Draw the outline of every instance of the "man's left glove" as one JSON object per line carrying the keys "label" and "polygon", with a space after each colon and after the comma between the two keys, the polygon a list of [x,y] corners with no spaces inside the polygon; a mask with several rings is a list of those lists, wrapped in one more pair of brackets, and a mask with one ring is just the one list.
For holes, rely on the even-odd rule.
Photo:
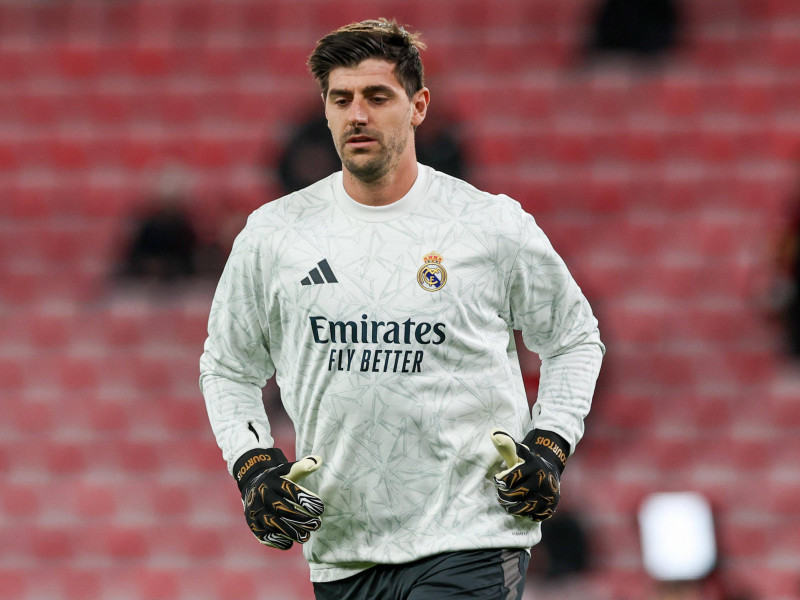
{"label": "man's left glove", "polygon": [[529,433],[521,443],[517,443],[507,432],[495,428],[491,434],[492,441],[507,465],[507,469],[497,474],[493,479],[497,489],[498,501],[509,514],[529,518],[537,522],[545,521],[554,514],[560,499],[560,480],[570,449],[569,444],[560,436],[552,432],[537,429]]}
{"label": "man's left glove", "polygon": [[317,469],[322,462],[319,456],[307,456],[297,462],[289,462],[280,449],[254,449],[241,456],[234,465],[234,475],[237,479],[242,496],[246,520],[253,534],[262,544],[287,551],[295,542],[304,543],[310,538],[310,533],[320,528],[324,504],[320,497],[296,483]]}

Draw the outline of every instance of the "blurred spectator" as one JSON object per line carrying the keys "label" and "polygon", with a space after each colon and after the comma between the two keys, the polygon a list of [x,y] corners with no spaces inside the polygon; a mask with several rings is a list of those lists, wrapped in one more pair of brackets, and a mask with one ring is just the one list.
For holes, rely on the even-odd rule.
{"label": "blurred spectator", "polygon": [[771,302],[772,308],[782,324],[786,342],[786,349],[790,356],[800,359],[800,197],[798,197],[791,210],[788,221],[788,225],[779,238],[776,250],[776,281],[774,282]]}
{"label": "blurred spectator", "polygon": [[171,166],[161,174],[155,195],[146,205],[141,213],[134,218],[133,233],[119,269],[119,274],[126,278],[164,283],[197,276],[217,276],[224,259],[216,246],[202,245],[186,208],[186,185],[184,173]]}
{"label": "blurred spectator", "polygon": [[592,578],[591,568],[592,564],[591,547],[584,523],[579,513],[566,507],[560,507],[553,517],[542,525],[542,541],[531,549],[531,560],[527,575],[526,589],[522,600],[535,600],[543,598],[579,598],[583,600],[618,600],[601,593],[598,587]]}
{"label": "blurred spectator", "polygon": [[463,152],[457,136],[457,126],[444,115],[436,114],[436,119],[431,119],[418,129],[416,135],[416,145],[418,161],[444,173],[460,179],[466,179],[467,175]]}
{"label": "blurred spectator", "polygon": [[543,524],[543,534],[541,544],[533,550],[541,555],[532,561],[530,570],[549,580],[554,580],[587,572],[590,566],[590,559],[589,546],[584,526],[578,516],[571,511],[563,509],[556,512],[554,516]]}
{"label": "blurred spectator", "polygon": [[[341,162],[333,144],[326,119],[315,111],[314,115],[299,125],[287,143],[278,165],[278,175],[284,192],[289,193],[304,188],[334,172],[341,170]],[[454,128],[448,121],[439,117],[428,121],[417,131],[416,142],[417,157],[420,162],[442,172],[463,179],[465,174],[465,168],[462,151],[454,132]]]}
{"label": "blurred spectator", "polygon": [[679,12],[674,0],[601,0],[594,16],[592,34],[587,48],[590,54],[610,52],[632,54],[639,57],[654,57],[662,54],[675,45],[679,24]]}
{"label": "blurred spectator", "polygon": [[278,165],[278,174],[284,192],[289,193],[302,189],[315,182],[341,169],[341,163],[332,141],[331,135],[326,119],[315,111],[314,116],[300,124],[287,143]]}

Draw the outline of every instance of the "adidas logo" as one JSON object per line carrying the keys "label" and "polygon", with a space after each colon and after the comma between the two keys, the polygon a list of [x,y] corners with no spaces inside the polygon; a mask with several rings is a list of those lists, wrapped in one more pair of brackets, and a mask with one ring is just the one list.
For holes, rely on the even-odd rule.
{"label": "adidas logo", "polygon": [[310,271],[308,276],[301,281],[301,285],[308,286],[306,285],[329,283],[339,283],[326,259],[324,259],[317,264],[318,268],[315,268]]}

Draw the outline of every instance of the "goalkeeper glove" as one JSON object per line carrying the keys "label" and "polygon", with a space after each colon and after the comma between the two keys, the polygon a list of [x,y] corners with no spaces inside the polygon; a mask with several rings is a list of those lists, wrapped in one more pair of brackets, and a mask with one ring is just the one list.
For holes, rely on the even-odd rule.
{"label": "goalkeeper glove", "polygon": [[317,469],[322,462],[319,456],[307,456],[297,462],[289,462],[280,449],[254,449],[241,456],[234,465],[234,474],[237,479],[243,502],[245,517],[252,532],[262,544],[284,550],[289,549],[295,541],[303,544],[310,538],[310,533],[319,529],[321,522],[320,517],[324,509],[323,501],[315,494],[296,483]]}
{"label": "goalkeeper glove", "polygon": [[499,502],[509,514],[529,518],[538,523],[553,516],[560,499],[560,480],[570,449],[569,444],[557,434],[542,430],[534,430],[527,435],[522,443],[518,443],[505,431],[495,428],[491,434],[492,441],[507,465],[506,470],[500,472],[494,478]]}

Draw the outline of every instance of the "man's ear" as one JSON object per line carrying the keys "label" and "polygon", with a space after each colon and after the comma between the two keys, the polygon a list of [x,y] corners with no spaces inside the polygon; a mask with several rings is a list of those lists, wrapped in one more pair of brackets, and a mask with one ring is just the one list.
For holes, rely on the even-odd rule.
{"label": "man's ear", "polygon": [[423,87],[415,93],[412,99],[412,113],[411,124],[414,128],[418,126],[424,121],[430,100],[430,93],[428,88]]}

